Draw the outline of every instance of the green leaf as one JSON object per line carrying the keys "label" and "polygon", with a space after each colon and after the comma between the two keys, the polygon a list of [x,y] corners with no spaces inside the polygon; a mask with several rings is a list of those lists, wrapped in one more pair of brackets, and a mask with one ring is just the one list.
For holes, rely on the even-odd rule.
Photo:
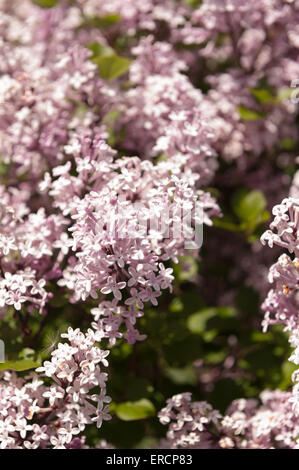
{"label": "green leaf", "polygon": [[0,363],[0,370],[4,370],[8,369],[16,371],[23,371],[31,369],[34,369],[40,366],[40,364],[32,360],[26,359],[22,360],[16,361],[7,361],[3,363]]}
{"label": "green leaf", "polygon": [[227,356],[227,350],[221,350],[219,351],[209,352],[204,356],[205,363],[210,364],[219,364],[223,363]]}
{"label": "green leaf", "polygon": [[122,75],[127,72],[131,63],[129,59],[116,55],[114,51],[111,47],[103,45],[97,42],[94,42],[88,46],[88,49],[92,51],[93,55],[89,58],[97,65],[101,76],[106,79],[112,80]]}
{"label": "green leaf", "polygon": [[294,139],[290,138],[285,138],[280,141],[281,147],[285,150],[293,150],[296,146],[296,141]]}
{"label": "green leaf", "polygon": [[282,88],[278,91],[276,101],[279,102],[285,101],[290,99],[294,90],[293,88]]}
{"label": "green leaf", "polygon": [[97,57],[93,60],[98,66],[101,77],[108,80],[112,80],[117,78],[126,73],[130,66],[131,62],[129,59],[115,55],[104,55],[106,56]]}
{"label": "green leaf", "polygon": [[213,225],[216,227],[226,230],[235,232],[242,231],[240,224],[237,224],[233,222],[231,217],[227,215],[225,215],[220,219],[217,218],[213,219]]}
{"label": "green leaf", "polygon": [[184,305],[181,299],[182,298],[176,297],[170,302],[169,307],[169,311],[174,313],[178,312],[182,312],[184,308]]}
{"label": "green leaf", "polygon": [[173,267],[175,275],[175,277],[178,282],[182,282],[189,281],[197,274],[198,270],[198,265],[196,260],[193,256],[187,255],[185,255],[180,257],[179,261],[181,261],[177,264],[174,264]]}
{"label": "green leaf", "polygon": [[197,7],[201,4],[201,0],[183,0],[183,4],[184,3],[192,8],[199,8]]}
{"label": "green leaf", "polygon": [[165,371],[166,376],[174,383],[178,385],[195,385],[196,383],[196,377],[194,368],[191,363],[185,367],[181,368],[168,367]]}
{"label": "green leaf", "polygon": [[104,115],[102,122],[108,127],[109,126],[113,126],[119,117],[121,113],[120,110],[116,109],[113,109],[108,112],[108,113]]}
{"label": "green leaf", "polygon": [[255,190],[248,192],[243,190],[235,193],[233,200],[233,209],[235,213],[241,221],[251,222],[255,220],[264,213],[266,206],[266,199],[261,191]]}
{"label": "green leaf", "polygon": [[151,401],[147,399],[141,399],[134,402],[126,402],[116,405],[115,411],[117,416],[124,421],[131,421],[143,419],[150,417],[155,415],[155,408]]}
{"label": "green leaf", "polygon": [[58,1],[59,0],[33,0],[33,3],[43,8],[51,8],[57,5]]}
{"label": "green leaf", "polygon": [[255,241],[260,236],[255,231],[258,226],[270,218],[269,211],[265,210],[266,204],[266,200],[262,192],[257,190],[251,191],[243,188],[235,192],[232,199],[232,208],[234,213],[225,213],[221,219],[217,218],[213,219],[213,225],[222,229],[234,232],[246,232],[250,243]]}
{"label": "green leaf", "polygon": [[203,333],[206,329],[206,325],[208,320],[213,317],[217,315],[217,309],[215,308],[207,308],[209,309],[204,309],[190,316],[189,317],[187,321],[187,325],[190,331],[197,334]]}
{"label": "green leaf", "polygon": [[279,384],[279,388],[283,390],[285,390],[290,387],[291,387],[292,383],[292,375],[298,367],[297,365],[292,363],[288,360],[287,360],[282,364],[281,371],[281,380]]}
{"label": "green leaf", "polygon": [[252,95],[254,96],[259,103],[267,103],[274,102],[274,97],[272,94],[268,89],[264,88],[251,88],[250,90]]}
{"label": "green leaf", "polygon": [[225,319],[234,318],[236,315],[236,310],[231,307],[210,307],[212,308],[207,308],[200,311],[190,316],[187,321],[187,325],[189,329],[192,333],[201,334],[205,332],[208,328],[208,321],[216,317],[225,318]]}
{"label": "green leaf", "polygon": [[18,359],[23,360],[32,360],[32,362],[34,358],[36,353],[35,352],[33,349],[25,347],[20,351],[18,355]]}
{"label": "green leaf", "polygon": [[257,120],[266,116],[266,114],[264,113],[257,112],[253,110],[247,108],[243,106],[239,106],[238,109],[240,115],[243,120],[249,121],[253,121]]}
{"label": "green leaf", "polygon": [[110,56],[114,54],[114,52],[112,48],[108,46],[103,45],[97,42],[94,42],[87,46],[87,48],[93,52],[93,55],[89,58],[92,60],[99,57]]}
{"label": "green leaf", "polygon": [[133,449],[153,449],[158,448],[158,439],[148,436],[147,437],[143,437],[137,444],[133,446]]}
{"label": "green leaf", "polygon": [[0,176],[5,176],[8,172],[10,168],[10,165],[3,162],[4,161],[0,159]]}
{"label": "green leaf", "polygon": [[115,132],[115,124],[121,113],[120,110],[114,109],[112,109],[103,117],[102,122],[105,124],[107,132],[108,132],[109,136],[107,141],[110,146],[114,147],[118,141],[118,139],[121,139],[122,133],[122,131]]}
{"label": "green leaf", "polygon": [[121,18],[119,14],[107,14],[107,15],[100,17],[92,17],[87,19],[87,23],[91,25],[92,27],[104,29],[108,28],[114,25],[121,20]]}

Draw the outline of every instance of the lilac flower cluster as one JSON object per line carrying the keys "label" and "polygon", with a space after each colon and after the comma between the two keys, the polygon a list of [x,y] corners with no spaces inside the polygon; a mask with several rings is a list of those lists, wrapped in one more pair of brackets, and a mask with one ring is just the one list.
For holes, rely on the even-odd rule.
{"label": "lilac flower cluster", "polygon": [[[70,329],[61,336],[68,341],[59,344],[48,360],[32,374],[20,377],[14,372],[0,372],[0,448],[87,448],[84,433],[86,426],[94,423],[99,427],[110,418],[106,388],[107,374],[101,369],[108,366],[106,344],[112,349],[121,339],[131,344],[146,338],[139,321],[149,306],[157,307],[163,291],[173,292],[176,266],[186,252],[186,241],[193,242],[197,225],[212,226],[222,215],[214,186],[232,187],[243,184],[254,189],[262,188],[271,206],[282,200],[273,210],[274,220],[261,239],[262,243],[287,250],[270,269],[268,279],[273,286],[263,304],[265,331],[271,324],[284,323],[294,349],[290,360],[299,365],[298,285],[299,281],[299,188],[297,171],[288,197],[289,176],[281,171],[293,165],[291,148],[297,137],[296,116],[298,108],[288,97],[290,83],[299,76],[299,0],[205,0],[194,6],[189,2],[166,0],[111,0],[107,2],[92,0],[59,1],[53,8],[42,8],[32,1],[0,0],[0,321],[11,315],[21,324],[23,338],[27,340],[31,332],[28,325],[35,315],[40,321],[37,337],[51,315],[51,305],[63,297],[69,305],[83,309],[88,319],[82,329]],[[252,400],[235,400],[224,417],[205,402],[192,402],[188,393],[172,397],[159,415],[160,421],[169,425],[167,437],[160,445],[169,448],[241,448],[298,447],[299,371],[294,374],[294,393],[264,391],[260,403]],[[242,242],[232,243],[228,240],[211,239],[210,249],[232,259],[241,258],[231,276],[238,279],[241,270],[247,272],[246,283],[265,295],[267,266],[276,255],[261,254],[261,244],[255,240],[250,251],[241,256]],[[130,62],[125,72],[106,77],[102,67],[106,60]],[[219,302],[226,304],[236,294],[217,285]],[[193,259],[199,260],[200,253],[196,243],[191,243]],[[101,448],[109,447],[105,440],[96,445]],[[205,291],[205,279],[200,279],[200,288]]]}
{"label": "lilac flower cluster", "polygon": [[[210,405],[204,402],[192,403],[190,394],[185,394],[174,397],[168,401],[168,405],[159,414],[160,421],[164,424],[170,423],[166,441],[161,445],[172,448],[274,448],[298,448],[298,369],[293,374],[294,387],[293,393],[277,391],[265,391],[260,395],[261,407],[256,400],[235,400],[228,409],[224,417],[215,422],[210,417],[213,410]],[[280,324],[285,325],[285,330],[289,335],[289,341],[294,350],[289,360],[298,366],[298,313],[299,309],[298,298],[299,276],[298,250],[299,222],[299,204],[296,179],[296,172],[290,191],[291,196],[285,199],[273,208],[274,219],[267,231],[261,237],[262,244],[267,244],[273,249],[275,245],[284,249],[288,252],[279,256],[278,261],[269,268],[268,280],[273,286],[262,305],[265,315],[262,324],[265,332],[271,325]],[[264,279],[258,279],[257,267],[262,257],[258,254],[255,265],[255,287],[263,293],[266,287]],[[204,418],[199,414],[200,419],[206,419],[207,426],[195,432],[193,426],[197,419],[198,409],[205,410]],[[229,248],[225,248],[229,257],[234,256]],[[241,261],[246,269],[246,260],[244,256]],[[251,266],[253,253],[246,255],[251,257]]]}
{"label": "lilac flower cluster", "polygon": [[[274,265],[271,266],[269,273],[269,281],[273,286],[264,302],[262,307],[265,312],[263,323],[264,328],[266,331],[269,325],[278,323],[285,325],[285,330],[289,332],[290,336],[289,340],[295,350],[289,359],[297,365],[299,364],[299,326],[298,321],[299,297],[299,199],[290,197],[283,200],[281,204],[273,208],[274,221],[270,225],[271,230],[266,231],[263,235],[261,239],[264,244],[267,243],[271,248],[275,244],[287,250],[289,254],[282,254]],[[294,406],[298,411],[299,397],[299,389],[297,383],[294,387]],[[298,382],[298,371],[296,371],[293,376],[294,381]]]}
{"label": "lilac flower cluster", "polygon": [[290,398],[291,394],[287,392],[265,390],[260,397],[260,401],[253,399],[239,399],[232,402],[224,416],[205,402],[193,402],[190,393],[184,393],[173,397],[167,401],[167,406],[160,411],[158,415],[161,423],[168,426],[167,437],[160,445],[164,448],[181,449],[185,448],[192,449],[215,449],[219,448],[234,449],[249,449],[298,448],[299,444],[298,439],[299,423],[293,412]]}
{"label": "lilac flower cluster", "polygon": [[[108,404],[111,400],[106,394],[107,373],[102,372],[100,364],[107,368],[108,363],[106,358],[110,351],[103,351],[95,345],[95,336],[91,329],[84,335],[79,329],[75,330],[69,328],[67,333],[61,336],[68,339],[68,343],[59,343],[57,349],[52,352],[50,361],[46,361],[37,371],[24,378],[18,378],[15,373],[6,371],[1,373],[0,392],[1,401],[0,416],[0,449],[19,448],[35,449],[40,448],[76,448],[81,447],[81,440],[77,436],[83,432],[86,425],[95,422],[99,428],[103,421],[111,418],[108,412]],[[44,376],[51,380],[51,385],[47,385],[40,379]]]}
{"label": "lilac flower cluster", "polygon": [[[71,166],[71,158],[66,164],[53,169],[53,178],[47,172],[40,186],[42,191],[53,198],[53,206],[59,208],[64,216],[69,216],[71,238],[64,233],[53,245],[60,250],[60,260],[68,255],[66,266],[57,285],[66,287],[72,292],[70,302],[85,301],[88,297],[104,299],[104,296],[111,294],[115,299],[111,302],[100,303],[98,308],[91,311],[95,316],[96,323],[101,316],[107,317],[98,323],[99,337],[109,337],[111,344],[115,343],[115,338],[124,336],[118,332],[123,322],[128,332],[124,335],[130,342],[143,338],[134,327],[137,318],[143,315],[144,302],[151,302],[154,306],[163,289],[170,289],[173,278],[172,269],[166,267],[164,263],[170,259],[176,263],[179,255],[184,252],[184,243],[190,229],[187,225],[183,225],[178,233],[174,233],[176,221],[183,213],[191,212],[194,223],[200,223],[195,207],[201,207],[202,223],[211,224],[211,217],[219,214],[219,208],[210,194],[196,188],[191,173],[186,171],[180,178],[173,173],[173,165],[167,161],[154,165],[148,161],[143,161],[136,157],[124,157],[114,161],[115,153],[100,137],[93,140],[88,136],[73,135],[70,143],[65,146],[65,151],[72,154],[76,176],[70,174]],[[150,224],[152,219],[157,221],[154,228]]]}

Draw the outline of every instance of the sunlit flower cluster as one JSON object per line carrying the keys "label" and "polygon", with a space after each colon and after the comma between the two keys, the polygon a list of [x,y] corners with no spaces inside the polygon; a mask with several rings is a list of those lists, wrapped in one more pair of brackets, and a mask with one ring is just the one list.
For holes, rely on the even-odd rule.
{"label": "sunlit flower cluster", "polygon": [[[176,291],[176,269],[187,252],[197,263],[200,259],[202,238],[197,239],[198,230],[215,225],[235,232],[208,239],[205,254],[208,264],[213,264],[219,253],[237,267],[227,278],[231,285],[246,272],[245,284],[264,296],[270,282],[271,287],[262,306],[264,331],[272,324],[284,324],[293,352],[290,361],[299,365],[299,185],[292,152],[296,144],[298,107],[290,98],[290,83],[299,77],[299,0],[206,0],[199,2],[164,0],[57,1],[45,9],[42,1],[0,0],[0,318],[18,322],[25,347],[32,347],[52,315],[53,307],[71,307],[66,320],[72,325],[61,336],[68,341],[56,345],[49,358],[31,374],[4,370],[0,376],[0,448],[86,448],[85,427],[111,419],[106,388],[109,349],[122,342],[127,346],[147,339],[141,325],[147,310],[157,308],[162,297]],[[234,400],[224,416],[205,401],[192,401],[190,392],[172,396],[157,417],[169,428],[160,448],[298,448],[299,371],[293,373],[294,392],[263,391],[259,400]],[[248,224],[225,216],[227,200],[220,195],[223,188],[229,192],[242,185],[265,194],[267,200],[260,214]],[[202,275],[197,289],[220,305],[235,301],[235,287],[214,286]],[[255,229],[265,222],[272,206],[274,219],[260,240],[274,250],[265,255]],[[232,238],[243,231],[251,244],[247,252],[240,237]],[[84,319],[80,328],[74,328],[77,309]],[[102,439],[95,447],[108,448],[112,446]],[[38,328],[31,327],[38,317]]]}

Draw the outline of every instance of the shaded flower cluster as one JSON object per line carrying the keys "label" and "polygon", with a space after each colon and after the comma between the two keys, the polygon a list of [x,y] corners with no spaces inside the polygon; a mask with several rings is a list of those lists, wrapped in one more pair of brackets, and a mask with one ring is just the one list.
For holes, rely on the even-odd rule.
{"label": "shaded flower cluster", "polygon": [[[271,248],[275,244],[287,250],[290,254],[282,254],[274,265],[271,266],[269,273],[269,281],[273,286],[264,302],[262,307],[265,312],[265,316],[263,323],[265,331],[269,325],[278,323],[285,325],[285,330],[289,332],[290,336],[290,342],[295,349],[290,359],[297,365],[299,364],[299,331],[298,327],[299,295],[299,200],[291,197],[283,200],[281,204],[273,208],[274,221],[270,225],[271,230],[266,231],[263,235],[261,239],[263,243],[267,243]],[[294,407],[298,410],[299,397],[298,392],[298,383],[294,387]],[[293,374],[294,382],[298,382],[298,371]]]}
{"label": "shaded flower cluster", "polygon": [[[107,367],[108,363],[106,358],[110,351],[102,351],[96,346],[94,333],[90,330],[84,335],[79,329],[75,330],[69,328],[67,333],[61,335],[69,341],[65,343],[59,343],[57,349],[52,352],[50,361],[47,361],[33,373],[23,379],[18,377],[14,372],[3,372],[0,387],[0,413],[1,419],[0,449],[19,448],[33,449],[38,448],[76,448],[81,447],[81,441],[78,435],[82,434],[87,424],[94,423],[100,428],[103,420],[110,419],[108,411],[110,399],[106,394],[107,373],[102,372],[102,366]],[[51,379],[51,385],[47,385],[42,376]]]}
{"label": "shaded flower cluster", "polygon": [[160,411],[158,415],[161,423],[168,426],[167,439],[161,442],[162,448],[181,449],[187,448],[192,449],[217,449],[221,448],[230,449],[251,449],[298,448],[298,421],[293,412],[291,400],[291,393],[265,390],[260,397],[260,401],[253,399],[239,399],[232,402],[224,416],[205,402],[193,402],[191,394],[187,393],[176,395],[167,401],[167,406]]}

